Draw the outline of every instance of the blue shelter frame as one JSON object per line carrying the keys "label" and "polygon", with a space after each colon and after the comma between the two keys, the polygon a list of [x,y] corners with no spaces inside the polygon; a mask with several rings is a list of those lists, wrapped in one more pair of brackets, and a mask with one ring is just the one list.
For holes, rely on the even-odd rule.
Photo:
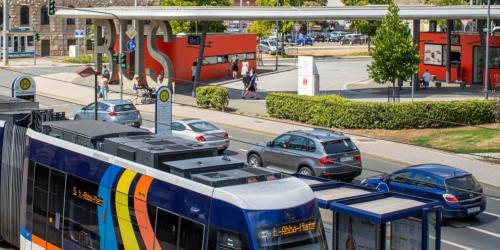
{"label": "blue shelter frame", "polygon": [[[368,224],[373,223],[374,233],[374,249],[407,249],[411,245],[423,250],[440,250],[442,207],[438,201],[429,200],[407,195],[390,192],[385,192],[353,184],[334,181],[321,178],[298,176],[310,185],[315,194],[318,204],[322,211],[323,222],[329,243],[330,249],[348,249],[339,240],[339,236],[346,227],[345,223],[347,217],[350,225],[353,219]],[[414,234],[393,233],[403,229],[421,230],[419,238]],[[331,232],[327,230],[327,225],[332,225]],[[355,235],[357,231],[350,229],[351,233]],[[332,214],[325,214],[326,210]]]}

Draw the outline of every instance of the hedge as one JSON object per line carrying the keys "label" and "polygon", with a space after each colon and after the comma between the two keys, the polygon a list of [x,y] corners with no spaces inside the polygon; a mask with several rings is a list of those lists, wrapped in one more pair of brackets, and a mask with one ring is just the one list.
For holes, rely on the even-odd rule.
{"label": "hedge", "polygon": [[226,88],[217,86],[205,86],[203,87],[198,87],[196,90],[196,101],[198,106],[204,108],[213,108],[219,110],[226,110],[229,102],[229,92]]}
{"label": "hedge", "polygon": [[465,124],[472,125],[495,122],[494,107],[494,102],[487,100],[443,101],[423,101],[408,103],[359,102],[333,95],[309,97],[283,93],[270,93],[266,98],[266,105],[267,111],[271,117],[293,120],[313,125],[327,127],[361,129],[393,129],[450,127]]}

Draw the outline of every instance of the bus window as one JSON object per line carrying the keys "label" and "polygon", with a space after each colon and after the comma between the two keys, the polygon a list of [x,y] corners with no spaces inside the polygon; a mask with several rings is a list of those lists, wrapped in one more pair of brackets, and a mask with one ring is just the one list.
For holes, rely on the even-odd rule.
{"label": "bus window", "polygon": [[249,248],[248,241],[246,235],[239,233],[213,227],[210,228],[208,243],[208,249],[221,250],[248,250]]}
{"label": "bus window", "polygon": [[177,238],[179,223],[179,216],[163,210],[159,209],[158,208],[157,214],[156,236],[163,250],[164,249],[176,249],[177,243]]}
{"label": "bus window", "polygon": [[202,249],[203,237],[204,228],[203,225],[181,217],[180,235],[179,242],[179,249],[183,249],[188,250]]}

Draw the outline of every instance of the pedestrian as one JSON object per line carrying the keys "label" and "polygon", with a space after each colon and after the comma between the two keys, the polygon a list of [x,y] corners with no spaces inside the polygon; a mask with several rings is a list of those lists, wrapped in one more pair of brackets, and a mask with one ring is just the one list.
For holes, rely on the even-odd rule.
{"label": "pedestrian", "polygon": [[109,86],[109,82],[108,78],[103,78],[104,88],[103,96],[103,100],[108,100]]}
{"label": "pedestrian", "polygon": [[238,65],[238,61],[237,59],[233,61],[232,66],[232,75],[233,79],[236,79],[238,75],[238,69],[239,69]]}
{"label": "pedestrian", "polygon": [[256,93],[257,87],[257,74],[254,68],[253,67],[250,71],[250,75],[249,79],[248,90],[250,98],[252,98],[259,99]]}
{"label": "pedestrian", "polygon": [[241,72],[242,80],[244,87],[243,91],[242,92],[242,98],[245,99],[245,97],[248,93],[249,75],[248,76],[249,71],[248,67],[248,63],[246,60],[242,62],[242,67]]}
{"label": "pedestrian", "polygon": [[425,90],[429,85],[431,79],[431,75],[428,70],[429,69],[425,69],[425,71],[423,75],[423,86]]}
{"label": "pedestrian", "polygon": [[106,85],[105,80],[107,83],[107,78],[106,78],[103,76],[102,76],[99,81],[98,86],[98,98],[105,100]]}
{"label": "pedestrian", "polygon": [[110,72],[106,65],[104,65],[103,68],[103,73],[102,75],[103,77],[108,79],[109,82],[110,76]]}
{"label": "pedestrian", "polygon": [[131,99],[131,102],[136,105],[138,104],[137,102],[139,95],[138,91],[139,85],[139,76],[136,74],[133,79],[132,84],[132,90],[134,91],[134,95]]}
{"label": "pedestrian", "polygon": [[193,62],[191,69],[192,71],[192,79],[191,79],[194,84],[195,79],[197,64],[196,62]]}
{"label": "pedestrian", "polygon": [[103,78],[102,74],[98,73],[100,74],[97,74],[98,80],[97,87],[96,85],[95,93],[97,96],[97,98],[102,98],[101,94],[100,85],[101,87],[101,82]]}

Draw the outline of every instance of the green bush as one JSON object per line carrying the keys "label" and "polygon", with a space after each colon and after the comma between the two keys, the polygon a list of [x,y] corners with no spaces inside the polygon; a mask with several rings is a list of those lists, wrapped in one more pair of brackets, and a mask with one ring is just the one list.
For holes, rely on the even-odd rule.
{"label": "green bush", "polygon": [[327,127],[361,129],[393,129],[450,127],[462,124],[474,125],[478,124],[495,122],[494,107],[494,102],[485,100],[449,101],[426,101],[410,103],[393,103],[359,102],[333,95],[312,97],[281,93],[271,93],[266,98],[266,105],[268,113],[272,117],[297,121],[314,125]]}
{"label": "green bush", "polygon": [[198,87],[196,90],[196,99],[198,107],[207,108],[213,108],[219,110],[226,110],[229,102],[229,92],[226,88],[222,87],[214,86],[206,86],[202,87]]}
{"label": "green bush", "polygon": [[[92,64],[94,63],[94,59],[92,55],[80,55],[82,56],[74,57],[68,57],[63,59],[63,62],[68,63],[88,64]],[[103,63],[108,63],[109,61],[108,57],[105,55],[103,55]]]}

